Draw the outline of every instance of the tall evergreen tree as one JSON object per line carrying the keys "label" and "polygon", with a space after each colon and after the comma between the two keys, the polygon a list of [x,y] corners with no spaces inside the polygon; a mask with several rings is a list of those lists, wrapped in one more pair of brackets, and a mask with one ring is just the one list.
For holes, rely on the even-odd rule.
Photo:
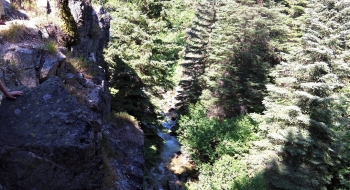
{"label": "tall evergreen tree", "polygon": [[[179,51],[182,50],[181,44],[181,40],[167,38],[168,31],[172,28],[171,18],[168,18],[166,9],[170,9],[175,4],[165,1],[152,0],[152,1],[143,2],[139,1],[125,2],[120,1],[107,3],[106,5],[110,11],[113,18],[111,30],[112,35],[109,46],[105,52],[106,61],[109,63],[111,76],[110,84],[116,91],[112,98],[116,106],[112,107],[117,111],[126,111],[130,113],[142,112],[147,117],[152,117],[150,113],[154,113],[155,105],[132,106],[136,104],[145,104],[141,100],[147,97],[149,104],[154,104],[156,98],[162,98],[162,94],[174,86],[171,78],[174,73],[174,68],[177,64]],[[153,112],[147,112],[152,106]],[[125,80],[128,76],[130,80]],[[146,109],[140,109],[145,107],[149,107]],[[176,27],[172,29],[178,30]]]}
{"label": "tall evergreen tree", "polygon": [[285,24],[285,17],[280,12],[265,7],[253,0],[241,1],[243,2],[227,1],[221,1],[215,8],[216,16],[215,21],[216,21],[209,39],[204,75],[200,78],[205,82],[205,89],[201,100],[209,108],[211,116],[218,117],[230,117],[249,112],[261,112],[264,108],[261,103],[266,91],[265,85],[268,81],[268,73],[271,66],[279,63],[280,59],[279,53],[284,49],[283,45],[286,40],[288,28]]}
{"label": "tall evergreen tree", "polygon": [[349,47],[347,43],[349,36],[349,1],[322,0],[322,1],[311,1],[307,10],[308,17],[306,21],[302,44],[286,57],[287,62],[283,62],[275,67],[271,75],[274,79],[274,84],[267,85],[268,95],[263,102],[266,108],[260,128],[269,141],[264,147],[275,152],[274,159],[267,165],[268,169],[267,176],[273,186],[282,189],[348,189],[350,184],[345,182],[349,180],[349,140],[343,140],[350,135],[346,128],[349,124],[349,119],[343,115],[346,110],[343,105],[348,108],[349,101],[344,98],[345,94],[341,89],[347,84],[343,83],[349,79],[349,63],[347,58],[349,54]]}
{"label": "tall evergreen tree", "polygon": [[216,13],[215,12],[215,1],[209,0],[204,0],[206,1],[199,2],[197,6],[198,6],[195,19],[192,21],[191,25],[187,30],[187,36],[185,54],[183,62],[181,65],[184,69],[183,75],[183,79],[179,82],[182,89],[177,97],[180,102],[178,106],[182,108],[183,110],[187,110],[187,106],[191,103],[196,103],[199,99],[199,97],[202,93],[204,83],[201,79],[201,77],[204,73],[207,62],[207,48],[209,42],[209,38],[211,34],[213,25],[215,22]]}

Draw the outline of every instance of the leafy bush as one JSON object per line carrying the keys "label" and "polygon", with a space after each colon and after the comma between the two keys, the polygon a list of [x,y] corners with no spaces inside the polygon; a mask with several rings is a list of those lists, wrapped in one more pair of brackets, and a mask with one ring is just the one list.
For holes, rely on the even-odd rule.
{"label": "leafy bush", "polygon": [[188,182],[188,189],[267,189],[263,174],[255,171],[250,171],[247,164],[244,160],[244,155],[249,153],[249,150],[252,146],[252,142],[258,138],[256,134],[257,124],[248,115],[224,120],[214,119],[207,118],[206,110],[202,104],[189,105],[189,114],[181,117],[179,131],[179,138],[186,152],[191,154],[197,165],[199,170],[199,182]]}
{"label": "leafy bush", "polygon": [[224,155],[239,155],[248,152],[251,142],[258,137],[253,133],[256,129],[256,123],[248,116],[242,116],[235,118],[222,120],[216,119],[210,119],[206,117],[206,111],[203,105],[198,104],[195,106],[191,105],[189,114],[181,117],[181,120],[179,121],[180,127],[179,129],[180,133],[179,139],[186,149],[194,158],[198,162],[206,162],[213,163],[217,159]]}
{"label": "leafy bush", "polygon": [[188,189],[201,189],[219,190],[223,189],[242,190],[267,190],[267,184],[263,177],[263,173],[257,173],[252,176],[249,175],[249,171],[247,165],[243,161],[231,156],[224,155],[213,164],[205,164],[201,165],[201,168],[198,183],[188,183]]}

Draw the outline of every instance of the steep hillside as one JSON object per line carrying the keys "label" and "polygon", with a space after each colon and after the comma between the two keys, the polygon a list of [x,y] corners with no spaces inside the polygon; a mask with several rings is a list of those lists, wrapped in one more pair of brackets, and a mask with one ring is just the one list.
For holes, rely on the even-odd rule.
{"label": "steep hillside", "polygon": [[[102,6],[93,6],[87,1],[62,1],[58,7],[56,1],[39,1],[35,3],[27,1],[3,1],[6,15],[6,25],[0,25],[0,56],[1,80],[9,91],[21,90],[25,93],[13,101],[3,97],[0,108],[0,129],[1,133],[0,138],[1,145],[0,156],[1,163],[0,170],[0,185],[4,189],[142,189],[143,177],[143,133],[131,117],[120,115],[111,115],[110,98],[108,86],[106,67],[103,56],[103,50],[109,40],[109,28],[110,16]],[[131,180],[128,176],[135,176]]]}

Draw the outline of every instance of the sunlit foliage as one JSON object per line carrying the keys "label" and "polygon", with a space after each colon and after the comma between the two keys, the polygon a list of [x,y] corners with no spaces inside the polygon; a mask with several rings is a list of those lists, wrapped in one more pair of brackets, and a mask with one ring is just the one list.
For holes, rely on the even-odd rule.
{"label": "sunlit foliage", "polygon": [[305,21],[305,28],[301,43],[291,52],[288,61],[276,66],[270,75],[274,79],[273,83],[267,86],[269,95],[264,98],[265,112],[261,119],[260,129],[265,138],[269,139],[270,145],[265,148],[275,151],[275,157],[268,162],[267,178],[274,187],[285,189],[348,189],[350,184],[344,181],[349,181],[348,169],[349,165],[349,145],[346,139],[349,135],[347,128],[350,120],[345,116],[348,111],[349,104],[346,93],[349,69],[348,60],[343,59],[349,55],[349,47],[346,43],[349,36],[349,1],[310,1],[306,11],[308,16]]}
{"label": "sunlit foliage", "polygon": [[[111,86],[114,90],[112,107],[116,111],[129,113],[142,122],[155,123],[157,112],[156,102],[160,101],[163,93],[171,89],[179,83],[181,89],[178,98],[182,113],[177,133],[185,151],[193,156],[198,172],[198,179],[187,183],[188,189],[349,189],[350,163],[349,155],[350,141],[349,127],[350,103],[349,31],[350,5],[348,1],[324,0],[320,1],[290,0],[204,0],[191,2],[179,0],[162,1],[158,0],[142,1],[136,0],[114,1],[105,3],[113,18],[111,26],[111,42],[105,52],[105,57],[110,67],[110,78]],[[151,144],[147,144],[149,154],[155,154],[160,150]],[[174,78],[178,68],[183,68],[182,78]],[[194,17],[191,8],[197,8]]]}
{"label": "sunlit foliage", "polygon": [[[183,49],[184,41],[184,34],[183,27],[190,18],[190,14],[181,13],[183,3],[180,1],[149,1],[142,3],[127,3],[119,1],[115,1],[105,4],[111,12],[112,17],[117,19],[113,19],[111,25],[111,40],[108,48],[105,52],[105,57],[109,65],[111,76],[111,86],[119,91],[113,99],[116,104],[113,109],[121,109],[121,111],[136,112],[144,112],[148,110],[153,109],[151,105],[148,106],[141,102],[146,97],[150,98],[153,104],[165,91],[173,89],[174,85],[172,78],[179,59],[179,52]],[[134,105],[136,101],[140,101],[139,105]],[[121,102],[129,100],[132,102],[126,103]],[[148,11],[152,8],[152,12]]]}
{"label": "sunlit foliage", "polygon": [[[210,119],[206,117],[207,111],[202,105],[198,104],[196,106],[192,105],[189,108],[189,114],[182,117],[179,123],[180,125],[180,142],[184,144],[183,149],[192,156],[200,172],[199,178],[199,182],[189,183],[189,187],[196,189],[228,189],[232,187],[239,187],[240,185],[250,187],[255,187],[259,189],[267,188],[262,175],[258,176],[251,176],[255,172],[250,170],[244,160],[245,154],[249,154],[249,149],[253,146],[252,142],[259,137],[256,135],[257,125],[249,116],[243,116],[235,118],[222,120],[218,119]],[[250,180],[252,184],[248,183]]]}
{"label": "sunlit foliage", "polygon": [[183,50],[184,46],[184,38],[185,34],[184,29],[193,15],[190,10],[192,3],[180,0],[162,1],[158,0],[142,1],[132,1],[112,0],[104,3],[112,18],[110,32],[111,35],[109,44],[105,51],[104,57],[109,67],[109,80],[112,93],[112,110],[118,112],[126,112],[134,117],[140,122],[145,134],[145,144],[146,172],[157,160],[162,141],[157,135],[157,129],[160,125],[158,121],[160,114],[158,107],[163,93],[167,91],[172,90],[175,85],[173,77],[180,58],[179,52]]}

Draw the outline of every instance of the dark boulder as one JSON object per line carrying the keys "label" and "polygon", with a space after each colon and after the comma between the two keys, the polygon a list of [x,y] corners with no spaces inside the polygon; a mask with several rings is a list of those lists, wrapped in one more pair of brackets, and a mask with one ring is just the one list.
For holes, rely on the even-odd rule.
{"label": "dark boulder", "polygon": [[143,189],[143,180],[144,172],[143,170],[145,161],[144,156],[143,148],[144,146],[143,131],[136,126],[130,123],[131,124],[115,125],[104,125],[102,130],[103,138],[103,144],[101,145],[103,148],[103,156],[106,169],[106,179],[104,186],[106,190],[139,190]]}
{"label": "dark boulder", "polygon": [[7,99],[3,99],[0,107],[0,184],[9,189],[79,189],[98,189],[102,188],[103,175],[102,166],[102,159],[99,155],[100,148],[97,145],[97,137],[101,127],[99,123],[97,115],[88,108],[80,103],[66,91],[60,78],[54,76],[42,84],[13,101]]}

